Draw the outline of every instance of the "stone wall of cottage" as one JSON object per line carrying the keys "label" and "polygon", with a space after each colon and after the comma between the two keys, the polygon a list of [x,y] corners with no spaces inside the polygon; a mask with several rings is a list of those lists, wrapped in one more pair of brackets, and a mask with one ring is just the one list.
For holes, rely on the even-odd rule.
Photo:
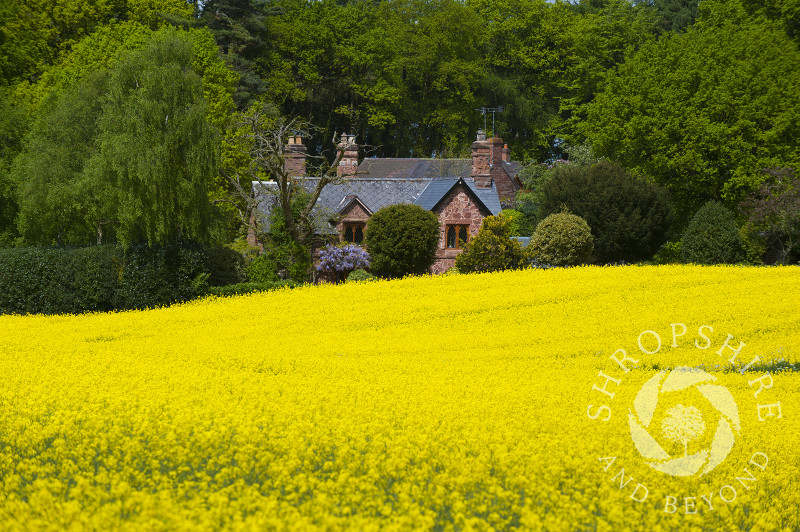
{"label": "stone wall of cottage", "polygon": [[431,269],[432,273],[437,274],[443,273],[454,266],[456,257],[462,250],[446,249],[446,226],[452,224],[469,225],[469,239],[477,235],[484,217],[490,214],[481,210],[468,193],[464,185],[459,185],[448,193],[438,207],[433,211],[438,215],[441,227],[440,232],[439,243],[436,254],[436,260]]}
{"label": "stone wall of cottage", "polygon": [[347,222],[367,222],[370,216],[366,210],[357,202],[353,202],[342,214],[341,220],[337,223],[336,228],[340,236],[340,241],[342,240],[344,232],[344,224]]}

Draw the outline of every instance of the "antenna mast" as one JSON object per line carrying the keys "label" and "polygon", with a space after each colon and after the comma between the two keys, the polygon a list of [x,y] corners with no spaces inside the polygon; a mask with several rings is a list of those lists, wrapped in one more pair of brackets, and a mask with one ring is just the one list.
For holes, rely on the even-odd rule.
{"label": "antenna mast", "polygon": [[[503,110],[502,105],[497,107],[483,107],[475,110],[479,112],[483,115],[484,121],[484,132],[487,128],[487,114],[491,113],[492,119],[492,135],[491,139],[495,137],[495,113],[501,113]],[[493,154],[494,142],[490,142],[490,153],[489,166],[492,167],[494,159]]]}

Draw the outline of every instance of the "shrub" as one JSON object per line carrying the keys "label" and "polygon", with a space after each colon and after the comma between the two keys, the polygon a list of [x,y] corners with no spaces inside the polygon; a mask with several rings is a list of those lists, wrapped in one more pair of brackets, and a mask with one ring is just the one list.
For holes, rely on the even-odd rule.
{"label": "shrub", "polygon": [[761,263],[771,247],[777,254],[777,261],[783,264],[796,263],[800,254],[800,177],[796,177],[794,169],[778,167],[765,169],[766,179],[757,190],[748,196],[740,205],[748,219],[744,233],[740,233],[750,262]]}
{"label": "shrub", "polygon": [[13,248],[0,250],[0,313],[34,313],[55,314],[78,313],[88,311],[108,311],[114,308],[118,282],[115,266],[122,258],[118,249],[110,246],[96,246],[89,248],[60,249],[54,248]]}
{"label": "shrub", "polygon": [[293,288],[297,286],[301,286],[301,284],[290,280],[282,281],[258,283],[248,282],[250,283],[241,283],[224,286],[213,286],[208,288],[207,294],[216,296],[225,297],[248,294],[249,293],[287,288]]}
{"label": "shrub", "polygon": [[731,264],[741,262],[745,257],[734,214],[720,203],[716,201],[712,201],[705,204],[694,216],[683,234],[681,252],[682,261],[686,263],[707,264]]}
{"label": "shrub", "polygon": [[548,181],[544,187],[540,213],[542,217],[559,212],[565,207],[572,213],[586,220],[591,229],[595,241],[591,260],[596,263],[635,262],[649,259],[666,240],[668,231],[672,221],[672,211],[665,192],[655,184],[634,177],[618,165],[604,161],[589,167],[562,165],[562,172],[559,178]]}
{"label": "shrub", "polygon": [[366,247],[370,254],[372,271],[382,277],[400,277],[410,274],[423,274],[428,272],[434,261],[439,240],[440,226],[438,218],[435,214],[416,205],[400,204],[385,207],[374,213],[368,222],[365,237]]}
{"label": "shrub", "polygon": [[371,281],[376,279],[376,277],[367,271],[363,269],[356,269],[349,273],[345,282]]}
{"label": "shrub", "polygon": [[465,245],[463,252],[456,257],[455,265],[459,272],[488,272],[519,268],[525,266],[525,254],[519,242],[511,238],[512,227],[513,223],[512,219],[502,214],[498,216],[489,216],[484,219],[478,234]]}
{"label": "shrub", "polygon": [[534,228],[524,213],[515,209],[504,209],[501,214],[508,219],[510,223],[510,236],[531,236]]}
{"label": "shrub", "polygon": [[244,257],[241,253],[226,246],[221,246],[206,249],[206,269],[209,273],[208,282],[209,286],[222,286],[240,283],[245,281],[245,261]]}
{"label": "shrub", "polygon": [[145,245],[132,246],[128,249],[107,245],[82,248],[16,248],[0,250],[0,313],[28,313],[59,314],[153,307],[191,299],[203,291],[207,275],[205,268],[205,254],[198,244],[182,243],[167,246],[149,247]]}
{"label": "shrub", "polygon": [[679,240],[674,242],[667,242],[662,245],[658,252],[654,255],[652,260],[654,264],[659,265],[681,263],[681,241]]}
{"label": "shrub", "polygon": [[248,282],[253,283],[270,283],[279,281],[277,270],[277,266],[273,260],[267,255],[260,255],[249,264],[246,267],[246,277]]}
{"label": "shrub", "polygon": [[145,244],[132,245],[125,251],[116,308],[123,309],[141,309],[166,305],[189,300],[198,295],[198,288],[203,289],[203,282],[197,282],[207,275],[205,268],[206,258],[201,246],[193,242],[182,242],[163,245],[149,246]]}
{"label": "shrub", "polygon": [[553,266],[570,266],[583,264],[589,261],[593,247],[593,237],[590,227],[584,219],[568,212],[562,212],[548,216],[538,224],[527,250],[530,258],[537,264]]}
{"label": "shrub", "polygon": [[755,225],[748,221],[742,227],[739,231],[739,235],[742,243],[746,263],[752,265],[763,265],[768,253],[771,241],[767,238],[773,234],[759,231]]}
{"label": "shrub", "polygon": [[369,255],[362,247],[353,244],[337,245],[329,244],[320,250],[320,261],[316,268],[320,272],[332,274],[335,278],[337,282],[344,280],[349,272],[359,269],[368,268],[370,264],[370,259]]}

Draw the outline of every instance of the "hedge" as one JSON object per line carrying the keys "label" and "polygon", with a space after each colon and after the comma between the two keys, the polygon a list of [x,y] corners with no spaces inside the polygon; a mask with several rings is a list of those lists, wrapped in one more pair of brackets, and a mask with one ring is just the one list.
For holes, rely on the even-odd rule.
{"label": "hedge", "polygon": [[97,246],[82,248],[16,248],[0,249],[0,313],[31,314],[64,314],[155,307],[188,300],[199,294],[208,275],[205,265],[206,257],[201,247],[191,242],[151,248],[145,245],[132,246],[126,250],[113,246]]}

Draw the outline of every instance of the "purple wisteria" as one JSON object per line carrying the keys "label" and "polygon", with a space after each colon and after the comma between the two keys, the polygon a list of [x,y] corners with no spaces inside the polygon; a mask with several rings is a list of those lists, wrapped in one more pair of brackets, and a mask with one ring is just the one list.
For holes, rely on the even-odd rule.
{"label": "purple wisteria", "polygon": [[340,246],[328,245],[321,249],[320,254],[320,261],[316,269],[321,272],[332,272],[339,273],[348,272],[357,269],[367,269],[370,265],[370,258],[368,252],[359,246],[351,244]]}

